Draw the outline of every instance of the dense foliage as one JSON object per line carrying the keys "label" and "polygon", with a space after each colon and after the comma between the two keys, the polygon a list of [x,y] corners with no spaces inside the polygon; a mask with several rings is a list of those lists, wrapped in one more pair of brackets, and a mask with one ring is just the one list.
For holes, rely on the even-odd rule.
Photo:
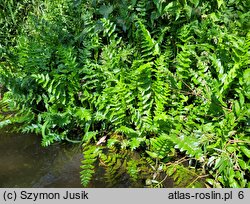
{"label": "dense foliage", "polygon": [[84,186],[88,185],[95,171],[96,161],[105,168],[105,178],[112,185],[116,182],[118,177],[127,173],[135,184],[137,180],[145,180],[145,184],[151,187],[164,186],[165,175],[170,176],[175,180],[175,187],[200,187],[205,185],[215,187],[250,187],[250,139],[250,0],[151,0],[120,0],[116,1],[104,0],[66,0],[50,1],[28,0],[13,1],[1,0],[0,37],[0,81],[4,94],[0,104],[2,112],[7,111],[12,114],[2,114],[0,126],[19,123],[18,129],[24,132],[34,132],[42,135],[42,145],[47,146],[55,142],[66,140],[75,143],[82,143],[84,158],[82,165],[81,179]]}

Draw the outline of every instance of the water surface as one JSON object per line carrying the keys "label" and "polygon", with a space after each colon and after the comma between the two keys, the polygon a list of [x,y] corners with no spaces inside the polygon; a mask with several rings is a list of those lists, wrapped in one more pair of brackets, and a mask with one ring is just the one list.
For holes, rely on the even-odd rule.
{"label": "water surface", "polygon": [[82,187],[80,181],[80,177],[79,175],[82,156],[79,146],[75,146],[63,144],[56,144],[45,148],[41,146],[41,137],[33,134],[21,134],[7,133],[0,130],[0,187],[51,187],[63,187],[67,188]]}
{"label": "water surface", "polygon": [[[83,188],[80,181],[81,161],[83,159],[80,145],[74,145],[66,143],[60,143],[54,144],[48,147],[41,147],[41,136],[33,134],[7,133],[7,132],[0,130],[0,188],[10,188],[14,187],[19,188],[33,188],[37,187],[44,188]],[[122,188],[135,187],[145,187],[143,181],[138,181],[135,185],[130,182],[128,175],[124,174],[111,186],[105,182],[104,173],[104,169],[97,165],[96,172],[93,177],[93,178],[88,187],[103,187],[101,188],[110,187]],[[166,182],[166,187],[172,187],[172,180]]]}

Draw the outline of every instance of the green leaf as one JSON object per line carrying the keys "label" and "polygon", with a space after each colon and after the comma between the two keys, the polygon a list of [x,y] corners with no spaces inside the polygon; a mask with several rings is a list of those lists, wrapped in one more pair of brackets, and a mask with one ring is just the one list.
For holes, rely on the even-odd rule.
{"label": "green leaf", "polygon": [[7,126],[12,123],[11,120],[7,119],[8,120],[0,121],[0,128],[2,128],[6,126]]}
{"label": "green leaf", "polygon": [[187,4],[184,8],[185,11],[188,18],[191,18],[192,14],[192,7],[191,7],[188,5]]}
{"label": "green leaf", "polygon": [[246,170],[247,169],[247,165],[246,162],[241,159],[239,159],[238,162],[240,166],[243,170]]}
{"label": "green leaf", "polygon": [[234,105],[233,108],[235,113],[237,117],[239,116],[241,112],[239,102],[238,101],[234,101]]}
{"label": "green leaf", "polygon": [[134,150],[138,148],[143,141],[145,141],[145,138],[132,138],[129,143],[131,150]]}
{"label": "green leaf", "polygon": [[99,8],[99,12],[102,16],[103,15],[104,18],[108,18],[109,16],[113,11],[113,6],[112,5],[106,6],[108,5],[103,5]]}
{"label": "green leaf", "polygon": [[155,159],[158,158],[158,154],[154,152],[148,151],[146,149],[146,153],[151,157]]}
{"label": "green leaf", "polygon": [[168,4],[164,9],[164,12],[168,12],[174,5],[173,1],[169,3]]}
{"label": "green leaf", "polygon": [[222,7],[221,6],[224,2],[224,0],[217,0],[218,8]]}
{"label": "green leaf", "polygon": [[108,139],[107,143],[107,147],[110,148],[116,144],[117,143],[119,143],[119,140],[118,139],[114,139],[110,138],[112,139]]}
{"label": "green leaf", "polygon": [[199,4],[199,0],[190,0],[191,3],[194,4],[194,5],[196,8]]}
{"label": "green leaf", "polygon": [[75,113],[75,117],[76,115],[79,119],[87,121],[90,121],[92,117],[91,111],[88,109],[83,108],[81,107],[82,108],[77,108]]}
{"label": "green leaf", "polygon": [[250,150],[245,146],[241,146],[240,149],[249,159],[250,157]]}
{"label": "green leaf", "polygon": [[179,137],[175,135],[170,135],[172,136],[168,138],[176,144],[175,147],[176,148],[180,149],[181,152],[186,151],[187,154],[191,156],[193,156],[197,159],[202,159],[203,153],[203,152],[200,146],[200,142],[197,138],[192,135],[189,135],[187,136],[183,134],[182,133]]}
{"label": "green leaf", "polygon": [[92,131],[85,133],[85,135],[83,137],[83,142],[89,143],[92,138],[94,138],[96,141],[96,136],[98,132],[96,131],[92,132],[94,131]]}
{"label": "green leaf", "polygon": [[231,153],[235,152],[236,148],[235,147],[231,145],[232,146],[227,146],[227,150],[230,154]]}

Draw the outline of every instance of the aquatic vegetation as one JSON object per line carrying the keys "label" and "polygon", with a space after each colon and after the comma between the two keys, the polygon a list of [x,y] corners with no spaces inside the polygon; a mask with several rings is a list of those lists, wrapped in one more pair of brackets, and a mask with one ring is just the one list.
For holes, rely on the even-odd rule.
{"label": "aquatic vegetation", "polygon": [[[120,175],[128,174],[132,182],[143,180],[148,187],[164,187],[165,174],[175,179],[175,185],[181,187],[200,187],[205,185],[215,187],[249,187],[250,166],[249,162],[250,104],[250,31],[250,4],[249,0],[210,1],[156,0],[151,1],[141,0],[112,1],[64,0],[54,2],[26,1],[22,3],[3,3],[6,28],[14,29],[16,33],[4,28],[0,31],[5,40],[0,46],[0,82],[6,89],[0,105],[8,103],[8,110],[13,112],[13,116],[7,119],[1,118],[0,127],[12,123],[19,123],[18,129],[23,132],[33,132],[42,135],[42,146],[48,146],[55,142],[65,141],[82,144],[84,158],[82,162],[81,181],[87,187],[93,176],[97,162],[104,167],[106,180],[112,185]],[[25,11],[24,4],[31,5]],[[20,9],[24,9],[22,14],[16,12]]]}

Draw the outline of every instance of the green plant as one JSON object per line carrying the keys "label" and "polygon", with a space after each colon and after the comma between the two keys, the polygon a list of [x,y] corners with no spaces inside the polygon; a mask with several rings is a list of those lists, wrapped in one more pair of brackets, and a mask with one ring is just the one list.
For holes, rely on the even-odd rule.
{"label": "green plant", "polygon": [[[207,1],[192,0],[154,1],[137,0],[127,1],[81,1],[61,0],[57,2],[35,2],[28,8],[24,18],[20,18],[18,12],[20,8],[24,9],[25,2],[16,4],[5,2],[4,11],[10,27],[14,26],[13,22],[22,22],[13,36],[8,29],[1,30],[1,35],[7,34],[6,43],[1,45],[1,55],[5,60],[0,62],[0,82],[6,89],[0,106],[13,112],[12,117],[1,117],[0,126],[16,123],[21,124],[18,128],[24,132],[34,132],[42,135],[42,145],[46,146],[64,140],[75,143],[82,143],[84,156],[81,175],[82,184],[87,187],[94,174],[98,162],[104,167],[106,180],[112,186],[120,176],[126,174],[130,176],[132,182],[143,180],[151,187],[162,187],[164,182],[163,174],[170,176],[175,180],[176,187],[201,187],[203,182],[214,187],[249,187],[249,140],[250,114],[249,71],[250,59],[249,6],[249,0],[239,1],[223,1],[219,0]],[[176,161],[180,155],[186,155],[185,160],[189,164]],[[15,5],[13,8],[7,5]]]}

